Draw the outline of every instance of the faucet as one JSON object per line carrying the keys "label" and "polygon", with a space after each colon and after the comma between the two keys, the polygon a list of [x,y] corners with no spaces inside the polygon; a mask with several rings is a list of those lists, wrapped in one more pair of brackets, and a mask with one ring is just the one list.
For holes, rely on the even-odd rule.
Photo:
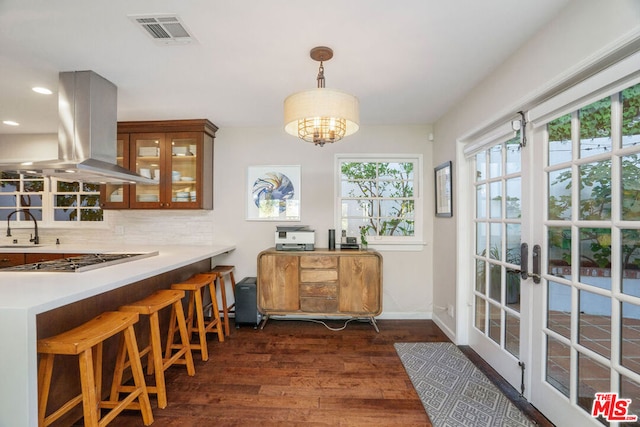
{"label": "faucet", "polygon": [[10,213],[7,217],[7,232],[6,236],[11,237],[10,223],[9,223],[11,216],[19,212],[22,212],[27,215],[33,220],[34,224],[35,232],[35,236],[31,235],[31,237],[29,241],[34,243],[35,245],[39,244],[38,227],[36,218],[27,210],[23,209],[17,209]]}

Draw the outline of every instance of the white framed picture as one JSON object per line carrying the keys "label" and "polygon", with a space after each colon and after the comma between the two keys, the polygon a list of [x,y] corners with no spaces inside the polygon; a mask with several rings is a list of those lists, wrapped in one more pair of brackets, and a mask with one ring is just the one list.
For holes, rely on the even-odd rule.
{"label": "white framed picture", "polygon": [[300,165],[267,165],[265,166],[249,166],[247,173],[247,220],[264,221],[300,221],[301,198],[300,173]]}

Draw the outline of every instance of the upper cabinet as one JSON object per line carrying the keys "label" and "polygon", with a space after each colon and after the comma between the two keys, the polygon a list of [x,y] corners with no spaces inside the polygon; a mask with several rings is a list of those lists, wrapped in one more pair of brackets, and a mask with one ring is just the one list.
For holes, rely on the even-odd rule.
{"label": "upper cabinet", "polygon": [[123,166],[139,174],[155,180],[153,184],[118,185],[108,184],[103,186],[102,197],[102,207],[108,209],[213,209],[213,143],[217,127],[207,120],[176,120],[178,121],[118,122],[118,145],[122,144],[122,151],[118,148]]}

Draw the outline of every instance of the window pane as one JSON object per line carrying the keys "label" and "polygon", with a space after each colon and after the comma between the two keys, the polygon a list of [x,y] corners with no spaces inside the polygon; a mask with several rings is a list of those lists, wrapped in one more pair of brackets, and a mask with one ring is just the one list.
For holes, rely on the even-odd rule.
{"label": "window pane", "polygon": [[484,333],[486,333],[486,302],[483,298],[476,296],[475,299],[476,304],[475,305],[476,309],[475,310],[475,316],[474,323],[475,327]]}
{"label": "window pane", "polygon": [[80,183],[78,182],[73,182],[57,181],[57,183],[56,187],[58,192],[79,192],[80,190]]}
{"label": "window pane", "polygon": [[365,200],[367,199],[357,200],[343,199],[341,212],[343,217],[356,217],[373,216],[378,214],[377,210],[378,209],[374,210],[375,203],[371,200]]}
{"label": "window pane", "polygon": [[342,184],[341,195],[344,197],[371,197],[377,195],[377,187],[375,181],[343,181]]}
{"label": "window pane", "polygon": [[55,196],[55,206],[62,207],[66,207],[77,206],[77,196],[75,195],[59,195]]}
{"label": "window pane", "polygon": [[547,327],[551,330],[569,339],[570,337],[571,315],[571,290],[570,286],[564,285],[553,281],[549,281],[547,287]]}
{"label": "window pane", "polygon": [[486,184],[482,184],[477,186],[476,193],[476,218],[486,218],[487,214],[486,209]]}
{"label": "window pane", "polygon": [[631,401],[628,407],[628,413],[631,414],[636,415],[640,414],[640,384],[622,375],[620,377],[620,398],[631,399]]}
{"label": "window pane", "polygon": [[80,206],[87,207],[99,207],[100,205],[100,198],[99,194],[95,194],[91,195],[80,195]]}
{"label": "window pane", "polygon": [[55,209],[54,210],[54,220],[57,221],[76,221],[77,219],[77,210],[75,209],[61,209],[57,208]]}
{"label": "window pane", "polygon": [[521,239],[521,224],[506,224],[506,262],[520,266],[521,261],[520,251]]}
{"label": "window pane", "polygon": [[636,145],[640,143],[640,83],[622,91],[621,95],[622,101],[622,113],[623,117],[622,122],[622,146],[624,147]]}
{"label": "window pane", "polygon": [[44,182],[41,178],[36,180],[24,180],[23,183],[24,191],[27,192],[43,192],[44,190]]}
{"label": "window pane", "polygon": [[506,174],[510,174],[517,173],[521,171],[521,152],[519,130],[518,135],[514,138],[506,142]]}
{"label": "window pane", "polygon": [[378,186],[378,196],[381,197],[397,198],[402,197],[413,197],[414,194],[413,181],[381,181]]}
{"label": "window pane", "polygon": [[10,193],[18,191],[19,187],[19,181],[7,180],[4,180],[0,181],[0,193]]}
{"label": "window pane", "polygon": [[341,180],[354,179],[375,179],[377,175],[376,167],[376,163],[366,162],[343,162],[341,165],[341,173],[342,171]]}
{"label": "window pane", "polygon": [[506,181],[506,218],[521,218],[521,178],[514,178]]}
{"label": "window pane", "polygon": [[621,246],[623,276],[621,289],[623,293],[635,296],[640,298],[640,230],[632,229],[623,229],[621,232]]}
{"label": "window pane", "polygon": [[476,160],[476,172],[475,181],[479,181],[487,179],[486,166],[487,166],[486,159],[486,152],[484,151],[477,154],[475,158]]}
{"label": "window pane", "polygon": [[502,218],[502,182],[499,181],[490,183],[490,218]]}
{"label": "window pane", "polygon": [[489,304],[489,337],[494,341],[500,345],[501,317],[501,308],[492,304]]}
{"label": "window pane", "polygon": [[520,333],[520,319],[517,317],[505,312],[506,315],[505,320],[505,349],[517,358],[519,357]]}
{"label": "window pane", "polygon": [[380,180],[414,180],[413,162],[406,162],[396,163],[390,162],[392,163],[380,163],[378,172]]}
{"label": "window pane", "polygon": [[570,347],[562,342],[550,336],[547,336],[546,381],[564,395],[569,397],[570,385]]}
{"label": "window pane", "polygon": [[592,409],[593,401],[595,397],[595,391],[602,391],[606,392],[611,391],[609,368],[602,365],[584,354],[578,353],[578,376],[577,380],[578,386],[578,395],[577,404],[590,414]]}
{"label": "window pane", "polygon": [[606,161],[597,162],[579,166],[580,176],[580,212],[579,219],[584,220],[605,220],[611,218],[611,160],[604,160]]}
{"label": "window pane", "polygon": [[487,256],[486,249],[487,244],[486,237],[487,237],[486,232],[486,223],[476,223],[476,255]]}
{"label": "window pane", "polygon": [[579,330],[578,342],[584,346],[606,357],[610,357],[611,351],[611,299],[600,295],[582,290],[580,290],[579,297],[578,332]]}
{"label": "window pane", "polygon": [[640,306],[634,304],[623,302],[621,306],[622,311],[621,334],[621,359],[620,361],[621,365],[639,374],[640,374]]}
{"label": "window pane", "polygon": [[489,148],[489,178],[493,178],[498,177],[502,175],[502,145],[497,145]]}
{"label": "window pane", "polygon": [[571,220],[571,189],[572,179],[571,170],[568,168],[550,172],[548,176],[549,186],[548,219],[551,220]]}
{"label": "window pane", "polygon": [[378,235],[383,236],[414,236],[414,221],[410,220],[388,219],[380,219],[380,230]]}
{"label": "window pane", "polygon": [[414,200],[400,200],[384,200],[380,201],[380,216],[384,217],[405,218],[414,218]]}
{"label": "window pane", "polygon": [[582,228],[580,231],[580,257],[581,261],[580,276],[579,280],[583,283],[605,289],[611,289],[611,275],[610,271],[611,263],[611,229],[603,228]]}
{"label": "window pane", "polygon": [[548,137],[549,141],[548,164],[553,165],[571,161],[572,157],[571,130],[571,114],[567,114],[547,124]]}
{"label": "window pane", "polygon": [[571,228],[549,227],[548,230],[548,253],[549,263],[547,271],[549,274],[570,279],[571,277]]}
{"label": "window pane", "polygon": [[501,300],[501,290],[502,270],[502,266],[489,263],[490,268],[489,287],[489,297],[495,301],[500,302]]}
{"label": "window pane", "polygon": [[502,224],[496,223],[492,223],[490,226],[490,251],[489,255],[491,259],[502,260]]}
{"label": "window pane", "polygon": [[486,261],[477,259],[476,262],[476,283],[475,287],[476,291],[481,292],[479,293],[485,294],[486,284]]}
{"label": "window pane", "polygon": [[637,154],[622,157],[622,206],[621,208],[623,220],[631,220],[635,221],[640,220],[640,159]]}
{"label": "window pane", "polygon": [[611,151],[612,146],[611,135],[611,98],[607,97],[587,106],[579,110],[580,126],[580,154],[581,158]]}

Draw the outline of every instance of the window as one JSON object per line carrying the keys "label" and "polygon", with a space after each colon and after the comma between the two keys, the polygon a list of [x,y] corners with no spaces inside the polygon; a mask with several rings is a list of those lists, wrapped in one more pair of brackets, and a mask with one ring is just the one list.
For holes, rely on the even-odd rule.
{"label": "window", "polygon": [[[0,172],[0,220],[6,220],[10,213],[18,209],[28,210],[33,216],[45,226],[54,226],[58,224],[64,224],[86,222],[103,222],[103,212],[99,205],[100,191],[100,185],[75,182],[68,182],[36,176],[32,176],[8,172]],[[32,221],[21,214],[15,215],[10,219],[18,221],[24,220],[28,222]]]}
{"label": "window", "polygon": [[369,244],[407,244],[411,243],[422,244],[422,199],[420,186],[422,171],[422,155],[392,156],[391,155],[359,156],[337,155],[336,160],[336,186],[338,198],[336,216],[339,232],[346,232],[346,236],[360,238],[363,234]]}

